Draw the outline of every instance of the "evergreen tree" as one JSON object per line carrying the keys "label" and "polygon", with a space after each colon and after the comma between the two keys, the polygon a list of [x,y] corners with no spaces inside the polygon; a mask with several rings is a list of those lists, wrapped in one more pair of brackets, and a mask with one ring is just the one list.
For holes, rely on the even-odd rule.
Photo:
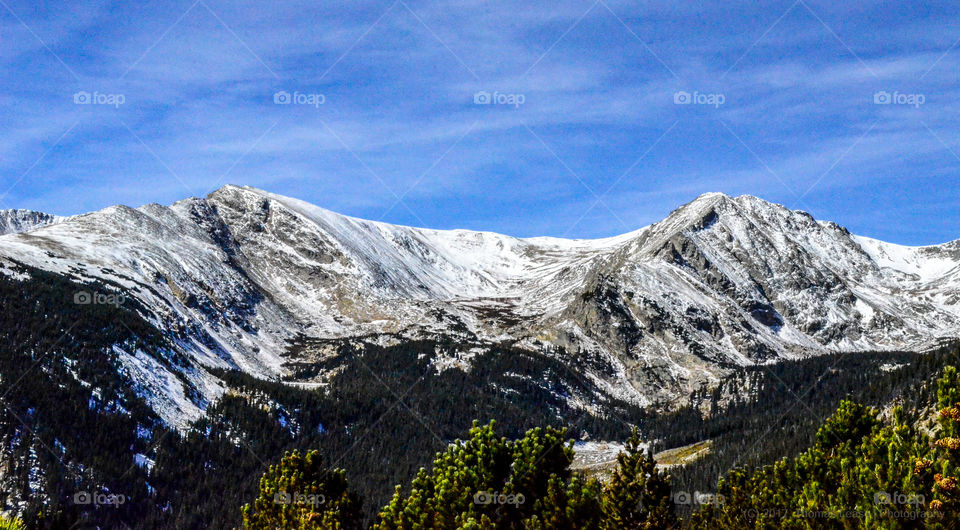
{"label": "evergreen tree", "polygon": [[23,530],[25,525],[19,520],[14,518],[10,518],[5,516],[0,516],[0,530]]}
{"label": "evergreen tree", "polygon": [[551,428],[530,430],[519,440],[511,441],[496,435],[494,421],[484,427],[475,422],[466,440],[457,442],[438,455],[431,470],[421,469],[414,480],[408,497],[398,485],[394,497],[381,513],[378,528],[389,529],[440,528],[522,528],[526,526],[548,528],[574,528],[572,521],[585,519],[583,514],[595,509],[599,486],[593,481],[571,480],[570,464],[573,458],[572,443],[565,441],[565,431]]}
{"label": "evergreen tree", "polygon": [[361,502],[356,495],[348,491],[344,470],[329,470],[324,467],[320,454],[314,450],[303,455],[295,451],[285,455],[279,464],[269,468],[259,482],[259,494],[252,505],[245,505],[242,511],[244,529],[295,529],[300,530],[324,528],[350,529],[361,527]]}
{"label": "evergreen tree", "polygon": [[626,441],[625,451],[620,453],[617,458],[618,465],[609,483],[603,490],[602,509],[604,517],[604,527],[609,529],[630,528],[657,529],[675,527],[678,521],[674,512],[669,476],[656,469],[656,464],[650,453],[644,451],[639,435],[639,431],[634,430],[632,436]]}
{"label": "evergreen tree", "polygon": [[669,477],[657,470],[652,457],[644,451],[637,430],[626,443],[626,451],[618,456],[618,466],[609,485],[604,487],[597,480],[572,474],[569,468],[573,458],[572,442],[564,440],[565,431],[553,429],[531,429],[520,440],[512,441],[495,436],[495,422],[485,426],[474,425],[466,441],[458,441],[438,456],[431,471],[422,468],[413,483],[408,495],[398,486],[394,497],[381,513],[378,529],[452,528],[584,529],[667,529],[678,525],[671,498]]}
{"label": "evergreen tree", "polygon": [[[934,499],[930,504],[930,508],[942,516],[942,520],[960,521],[960,374],[954,366],[947,366],[938,383],[937,403],[938,407],[939,438],[935,441],[936,451],[932,492]],[[918,467],[927,467],[925,462],[918,462]]]}
{"label": "evergreen tree", "polygon": [[894,407],[889,422],[879,422],[877,410],[845,401],[818,431],[815,444],[799,456],[757,469],[734,469],[717,486],[724,503],[702,508],[691,517],[691,528],[729,529],[752,528],[807,528],[948,529],[960,527],[958,508],[958,459],[960,452],[960,377],[954,367],[947,367],[938,382],[939,437],[934,444],[909,421],[903,407]]}

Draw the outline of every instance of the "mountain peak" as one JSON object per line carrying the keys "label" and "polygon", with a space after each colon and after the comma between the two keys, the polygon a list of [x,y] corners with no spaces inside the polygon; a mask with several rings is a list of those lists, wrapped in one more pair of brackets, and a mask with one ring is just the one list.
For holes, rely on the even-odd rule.
{"label": "mountain peak", "polygon": [[[592,374],[616,393],[643,404],[674,399],[715,378],[730,366],[822,352],[903,349],[960,329],[960,306],[955,294],[960,276],[955,249],[910,249],[860,240],[798,212],[753,197],[711,193],[701,195],[660,222],[628,235],[592,241],[545,238],[520,239],[484,232],[418,229],[347,217],[298,200],[247,186],[225,185],[206,197],[184,200],[169,208],[151,205],[134,210],[116,206],[98,215],[77,216],[33,236],[0,237],[0,274],[16,274],[14,263],[118,286],[153,312],[152,319],[178,339],[176,349],[199,367],[238,368],[264,379],[290,375],[289,345],[300,335],[323,341],[383,341],[448,337],[454,342],[500,343],[507,338],[522,347],[586,352],[611,368]],[[124,359],[151,388],[167,388],[176,377],[155,366],[147,367],[132,352]],[[17,219],[16,230],[51,221],[44,213],[3,211],[4,219]],[[173,396],[156,396],[157,410],[170,412],[190,406],[186,390]],[[214,399],[217,390],[200,368],[190,376],[206,399]],[[184,414],[165,414],[172,423]]]}
{"label": "mountain peak", "polygon": [[227,184],[210,193],[207,197],[207,200],[233,202],[242,201],[247,203],[247,206],[252,206],[251,201],[258,201],[258,208],[262,208],[266,205],[259,201],[267,201],[266,204],[273,203],[279,203],[285,207],[309,218],[313,218],[318,215],[325,216],[335,216],[345,218],[350,217],[326,209],[303,200],[270,192],[259,188],[231,184]]}
{"label": "mountain peak", "polygon": [[705,211],[718,205],[729,203],[736,200],[727,194],[720,192],[707,192],[698,196],[691,201],[676,208],[672,214],[683,211]]}
{"label": "mountain peak", "polygon": [[12,210],[0,210],[0,235],[26,232],[40,227],[59,222],[65,218],[45,213],[31,210],[14,209]]}
{"label": "mountain peak", "polygon": [[722,192],[705,192],[700,195],[693,200],[690,204],[704,202],[713,201],[717,201],[725,199],[731,199],[732,197]]}
{"label": "mountain peak", "polygon": [[774,208],[789,211],[794,211],[781,204],[773,202],[767,200],[753,195],[745,194],[739,195],[735,197],[721,192],[708,192],[700,195],[688,203],[677,208],[677,210],[690,209],[699,209],[712,207],[718,205],[726,205],[733,204],[753,210]]}
{"label": "mountain peak", "polygon": [[247,194],[268,197],[269,193],[263,190],[245,185],[226,184],[211,192],[205,197],[208,199],[213,199],[217,197],[222,197],[232,195],[242,195]]}
{"label": "mountain peak", "polygon": [[264,190],[250,186],[228,183],[223,185],[219,188],[210,193],[213,194],[220,192],[239,191],[251,192],[261,194],[270,194]]}

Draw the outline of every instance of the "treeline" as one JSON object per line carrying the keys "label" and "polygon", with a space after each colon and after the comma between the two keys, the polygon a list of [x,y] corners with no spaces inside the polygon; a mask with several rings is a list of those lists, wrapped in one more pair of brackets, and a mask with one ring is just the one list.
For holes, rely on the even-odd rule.
{"label": "treeline", "polygon": [[129,304],[76,304],[77,292],[109,292],[117,286],[80,284],[57,275],[23,266],[20,280],[0,275],[0,419],[4,470],[0,493],[3,509],[20,515],[30,527],[68,527],[79,522],[102,527],[231,528],[240,523],[235,506],[249,499],[268,463],[297,447],[318,448],[347,469],[353,488],[366,500],[364,516],[370,520],[392,495],[394,485],[406,481],[478,418],[501,418],[503,433],[516,438],[532,427],[568,426],[571,436],[623,440],[630,434],[629,424],[569,406],[568,397],[579,396],[629,419],[642,413],[636,406],[614,400],[596,401],[601,394],[590,382],[569,377],[570,368],[548,354],[487,345],[470,373],[457,369],[438,371],[430,362],[437,351],[458,345],[421,341],[390,347],[345,348],[336,359],[338,374],[325,391],[306,390],[229,371],[215,373],[230,387],[222,399],[208,406],[207,415],[184,432],[168,430],[145,402],[120,362],[116,348],[144,353],[169,366],[193,369],[172,353],[169,337],[161,336],[143,317],[142,308]]}
{"label": "treeline", "polygon": [[[566,431],[549,428],[529,430],[523,437],[514,441],[498,435],[493,422],[484,426],[475,423],[464,440],[459,440],[437,455],[431,469],[420,469],[409,488],[397,487],[393,498],[380,512],[373,528],[387,530],[436,528],[447,529],[512,528],[573,530],[578,529],[670,528],[677,525],[668,477],[658,470],[651,456],[644,452],[637,432],[630,437],[610,481],[605,484],[572,473],[573,441],[566,441]],[[287,455],[260,479],[257,499],[242,508],[244,529],[364,528],[358,497],[349,492],[344,471],[325,469],[318,451],[301,455],[298,451]]]}
{"label": "treeline", "polygon": [[954,367],[948,366],[938,382],[936,396],[936,427],[932,436],[920,430],[900,406],[894,408],[889,419],[882,421],[877,410],[844,400],[836,412],[817,432],[813,446],[796,457],[781,459],[774,464],[757,468],[735,469],[720,481],[714,501],[693,515],[690,525],[695,528],[866,528],[890,529],[911,528],[951,529],[960,525],[960,379]]}
{"label": "treeline", "polygon": [[[708,455],[686,466],[673,470],[674,483],[686,491],[712,491],[718,478],[735,466],[771,464],[781,458],[799,454],[814,442],[818,429],[843,399],[879,408],[890,409],[892,405],[901,405],[908,422],[918,422],[936,404],[936,381],[945,365],[960,365],[960,346],[950,343],[925,354],[884,352],[836,354],[767,366],[747,368],[730,376],[717,389],[694,396],[693,401],[710,412],[704,415],[692,410],[679,413],[677,429],[665,436],[664,448],[676,447],[704,440],[711,440],[711,449]],[[690,508],[681,506],[685,512]]]}
{"label": "treeline", "polygon": [[[474,419],[497,420],[497,434],[509,440],[523,439],[530,429],[564,429],[572,439],[626,440],[634,427],[659,450],[708,439],[713,441],[710,456],[671,471],[675,491],[713,491],[718,477],[734,466],[767,464],[800,454],[812,444],[819,426],[846,396],[877,407],[898,398],[907,413],[935,403],[934,382],[943,364],[957,356],[955,347],[931,355],[891,354],[834,356],[748,369],[730,376],[719,390],[695,394],[696,407],[668,413],[640,408],[607,397],[590,382],[577,377],[579,358],[558,352],[531,352],[504,345],[485,345],[466,372],[457,368],[439,371],[430,362],[435,353],[478,346],[424,340],[392,346],[346,346],[322,368],[336,373],[325,390],[306,390],[229,371],[216,373],[229,386],[226,395],[208,407],[208,414],[184,432],[167,430],[127,376],[114,349],[139,350],[168,366],[193,370],[172,351],[169,337],[161,336],[134,303],[76,306],[77,291],[108,292],[116,286],[81,284],[25,266],[21,280],[0,275],[0,457],[4,470],[0,493],[4,511],[19,514],[29,527],[67,528],[77,523],[98,527],[233,528],[243,523],[237,508],[257,496],[259,478],[288,452],[298,449],[318,450],[329,467],[344,469],[350,492],[358,497],[363,524],[371,525],[402,484],[404,497],[411,495],[412,479],[470,427]],[[693,505],[679,504],[676,513],[687,519]],[[572,397],[589,406],[571,407]]]}
{"label": "treeline", "polygon": [[[611,479],[605,483],[571,473],[573,441],[565,441],[565,430],[533,429],[514,442],[495,433],[495,424],[474,425],[465,440],[458,440],[436,456],[431,469],[421,469],[407,489],[398,485],[391,501],[380,511],[373,529],[464,529],[487,528],[560,529],[778,529],[791,528],[948,529],[960,524],[960,373],[952,366],[945,368],[936,388],[937,430],[932,437],[907,420],[903,408],[898,405],[884,422],[878,410],[847,400],[818,428],[813,445],[797,456],[762,467],[737,467],[721,478],[716,492],[706,496],[671,488],[671,477],[657,468],[650,454],[641,449],[639,431],[635,431],[618,457]],[[242,508],[244,528],[255,530],[281,528],[363,528],[359,497],[350,493],[344,471],[327,469],[316,452],[288,454],[260,479],[257,498]],[[696,504],[695,511],[683,521],[677,515],[677,504]]]}

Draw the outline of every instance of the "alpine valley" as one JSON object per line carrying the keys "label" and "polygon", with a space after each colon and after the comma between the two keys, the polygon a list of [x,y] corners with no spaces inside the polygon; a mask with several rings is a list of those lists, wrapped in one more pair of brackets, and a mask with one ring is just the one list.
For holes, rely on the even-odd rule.
{"label": "alpine valley", "polygon": [[[375,510],[403,482],[474,420],[498,419],[511,434],[539,425],[562,424],[581,440],[624,440],[634,424],[661,450],[712,438],[719,453],[722,435],[755,436],[777,423],[717,427],[724,417],[753,406],[789,413],[788,393],[825,416],[847,392],[870,390],[857,376],[889,377],[875,400],[881,406],[897,395],[896,369],[948,348],[960,335],[960,241],[925,247],[901,246],[851,234],[842,226],[750,196],[702,195],[653,225],[605,240],[521,239],[488,232],[413,228],[351,218],[296,200],[248,187],[226,186],[203,198],[190,198],[168,206],[116,207],[67,218],[20,210],[0,211],[0,390],[4,406],[0,476],[6,509],[53,526],[82,516],[106,526],[228,527],[236,524],[237,509],[269,462],[293,447],[322,447],[365,496],[364,509]],[[94,510],[69,502],[77,492],[122,492],[129,501],[118,509]],[[712,474],[732,465],[730,459],[713,463]],[[203,501],[212,489],[229,502]],[[821,379],[832,370],[847,370],[847,376]],[[818,388],[816,398],[801,394],[811,386]],[[799,429],[797,447],[811,433]]]}

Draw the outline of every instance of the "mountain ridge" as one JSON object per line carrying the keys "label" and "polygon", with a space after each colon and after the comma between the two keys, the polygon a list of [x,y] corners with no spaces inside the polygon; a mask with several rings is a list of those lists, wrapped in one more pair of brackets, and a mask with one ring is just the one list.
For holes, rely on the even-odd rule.
{"label": "mountain ridge", "polygon": [[[589,242],[613,240],[638,233],[652,226],[648,225],[620,234],[594,238],[567,238],[555,236],[515,236],[489,230],[479,230],[464,228],[435,228],[389,223],[341,213],[296,198],[283,196],[252,186],[233,184],[226,184],[204,197],[191,197],[175,201],[170,207],[178,203],[208,198],[219,191],[230,189],[246,190],[283,200],[293,201],[325,211],[338,216],[374,224],[436,232],[460,232],[496,235],[524,241],[536,242],[541,241]],[[149,207],[169,207],[158,203],[148,203],[139,207],[117,204],[93,211],[70,216],[57,215],[35,210],[15,209],[0,209],[0,217],[37,216],[57,222],[74,217],[92,214],[116,208],[124,208],[137,209]],[[670,214],[702,200],[707,200],[715,197],[728,199],[733,201],[756,200],[797,214],[813,216],[804,210],[795,210],[779,203],[771,202],[751,194],[732,195],[722,192],[704,192],[690,201],[675,208]],[[942,247],[956,247],[960,250],[960,238],[939,243],[920,245],[908,245],[890,242],[868,236],[854,234],[858,238],[872,240],[899,247],[915,249]],[[28,231],[51,224],[51,221],[25,225],[19,232]],[[842,227],[832,221],[817,221]],[[14,232],[4,232],[0,229],[0,236]]]}
{"label": "mountain ridge", "polygon": [[[471,347],[504,343],[565,358],[576,354],[593,367],[581,375],[611,396],[641,405],[666,406],[704,384],[709,386],[733,367],[842,351],[921,349],[935,343],[960,325],[960,271],[955,242],[923,247],[905,247],[856,236],[838,225],[751,196],[701,195],[656,223],[622,235],[602,239],[518,238],[490,232],[417,228],[347,217],[302,201],[251,188],[227,185],[202,198],[187,198],[169,206],[113,207],[0,237],[0,273],[15,274],[18,262],[79,280],[105,282],[143,304],[146,319],[170,337],[195,368],[176,395],[155,395],[149,388],[172,388],[164,368],[145,368],[133,352],[126,352],[127,365],[156,408],[172,421],[178,408],[193,411],[180,417],[196,417],[222,390],[208,369],[239,369],[258,377],[322,386],[325,374],[299,379],[293,368],[336,355],[335,342],[384,344],[437,337],[471,346],[453,356],[437,353],[436,369],[470,369]],[[205,398],[191,405],[188,385]],[[300,338],[309,339],[310,348],[292,348]],[[586,404],[597,396],[574,396],[569,398]]]}
{"label": "mountain ridge", "polygon": [[0,210],[0,236],[8,234],[17,233],[28,231],[51,224],[61,222],[67,218],[31,210],[13,209]]}

